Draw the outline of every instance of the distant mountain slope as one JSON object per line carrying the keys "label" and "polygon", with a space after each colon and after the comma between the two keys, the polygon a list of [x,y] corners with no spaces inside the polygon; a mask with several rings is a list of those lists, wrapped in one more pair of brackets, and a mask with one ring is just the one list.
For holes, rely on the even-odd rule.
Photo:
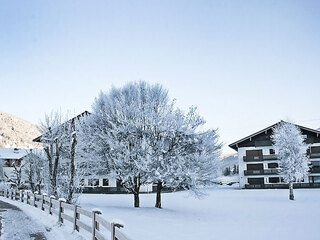
{"label": "distant mountain slope", "polygon": [[40,133],[37,126],[27,121],[10,114],[6,113],[0,111],[0,147],[11,148],[17,147],[18,148],[32,148],[40,145],[32,142],[33,139],[40,135]]}
{"label": "distant mountain slope", "polygon": [[238,165],[239,164],[238,159],[238,155],[236,154],[229,156],[222,159],[221,159],[220,163],[220,167],[223,171],[226,167],[228,167],[232,168],[234,165]]}

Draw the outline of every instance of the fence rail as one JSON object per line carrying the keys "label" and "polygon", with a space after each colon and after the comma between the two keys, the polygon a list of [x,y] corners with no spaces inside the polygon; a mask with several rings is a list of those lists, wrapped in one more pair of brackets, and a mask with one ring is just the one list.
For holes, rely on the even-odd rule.
{"label": "fence rail", "polygon": [[[57,215],[59,223],[64,223],[64,221],[72,222],[73,226],[73,230],[79,232],[81,229],[91,234],[93,240],[132,240],[124,234],[120,229],[124,227],[122,224],[114,222],[110,222],[106,220],[101,216],[101,212],[98,210],[89,211],[80,207],[81,206],[66,203],[64,199],[55,200],[55,197],[51,196],[50,197],[44,194],[39,194],[33,193],[29,191],[25,191],[13,189],[0,189],[0,195],[9,199],[22,202],[40,209],[45,212],[51,215]],[[111,238],[107,238],[104,234],[102,234],[106,232],[110,232]],[[89,221],[82,221],[81,215],[89,219]]]}

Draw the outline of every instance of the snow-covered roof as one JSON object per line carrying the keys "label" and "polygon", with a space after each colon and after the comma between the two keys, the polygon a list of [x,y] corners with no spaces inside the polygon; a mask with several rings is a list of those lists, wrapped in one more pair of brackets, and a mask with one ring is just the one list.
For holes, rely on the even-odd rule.
{"label": "snow-covered roof", "polygon": [[27,155],[30,151],[29,149],[10,148],[9,148],[0,148],[0,159],[20,159]]}

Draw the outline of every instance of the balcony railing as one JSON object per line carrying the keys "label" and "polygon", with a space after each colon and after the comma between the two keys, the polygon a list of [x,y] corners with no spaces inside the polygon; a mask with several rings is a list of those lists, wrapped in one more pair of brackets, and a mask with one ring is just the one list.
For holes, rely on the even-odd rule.
{"label": "balcony railing", "polygon": [[[273,188],[283,189],[288,188],[288,184],[280,183],[276,183],[278,184],[245,184],[245,188],[248,189],[250,189]],[[294,188],[320,188],[320,183],[294,183]]]}
{"label": "balcony railing", "polygon": [[244,162],[249,162],[262,161],[277,160],[278,158],[278,156],[274,154],[275,155],[268,155],[252,156],[244,156],[243,159]]}
{"label": "balcony railing", "polygon": [[314,158],[320,158],[320,153],[310,153],[309,156],[311,159]]}
{"label": "balcony railing", "polygon": [[319,167],[315,167],[310,169],[310,173],[320,173],[320,168]]}
{"label": "balcony railing", "polygon": [[280,169],[262,169],[260,170],[244,170],[244,174],[245,176],[252,175],[271,175],[278,174],[280,173]]}

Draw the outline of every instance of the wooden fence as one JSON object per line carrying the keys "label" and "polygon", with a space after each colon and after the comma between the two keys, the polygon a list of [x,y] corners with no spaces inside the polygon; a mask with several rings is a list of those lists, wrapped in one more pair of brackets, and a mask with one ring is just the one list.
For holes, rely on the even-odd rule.
{"label": "wooden fence", "polygon": [[[58,220],[61,224],[65,221],[69,221],[73,226],[73,230],[78,231],[79,233],[80,229],[89,232],[92,236],[92,240],[105,240],[109,239],[114,240],[131,240],[122,232],[121,232],[120,228],[125,227],[121,224],[107,221],[101,216],[101,212],[98,210],[89,211],[84,209],[79,206],[66,203],[63,199],[56,200],[53,196],[48,196],[44,194],[35,194],[31,192],[12,189],[0,189],[0,196],[8,198],[12,200],[20,201],[40,209],[52,215],[56,215],[58,218]],[[112,238],[108,238],[102,233],[107,233],[105,232],[110,232]],[[81,221],[84,217],[88,221]]]}

